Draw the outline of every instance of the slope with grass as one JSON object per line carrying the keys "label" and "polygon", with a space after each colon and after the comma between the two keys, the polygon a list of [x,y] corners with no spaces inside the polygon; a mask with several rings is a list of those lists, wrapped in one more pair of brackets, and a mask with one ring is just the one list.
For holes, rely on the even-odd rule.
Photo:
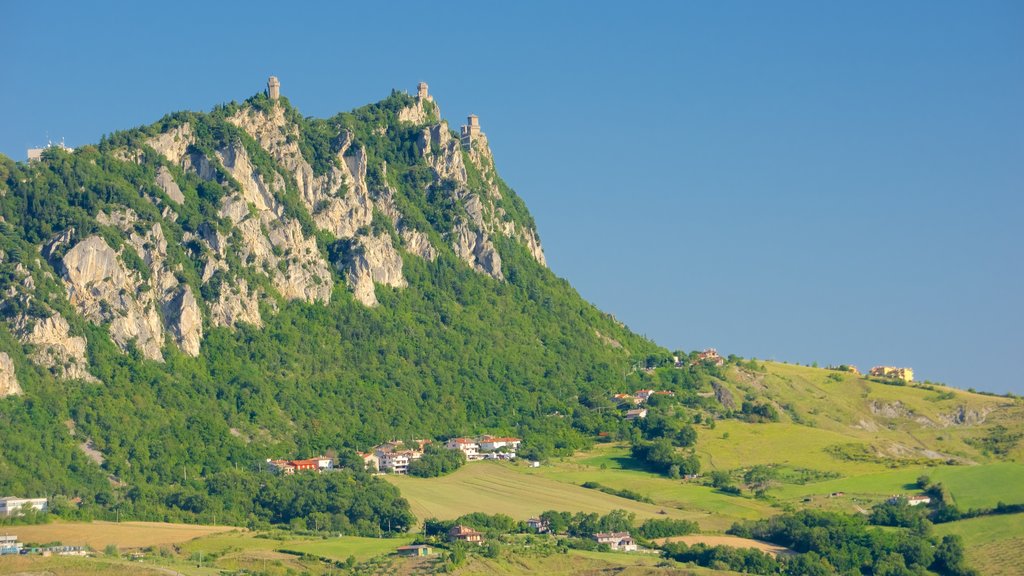
{"label": "slope with grass", "polygon": [[1001,575],[1024,574],[1024,514],[1012,514],[976,518],[943,524],[936,526],[936,533],[941,535],[956,534],[963,538],[967,559],[970,565],[985,575]]}
{"label": "slope with grass", "polygon": [[479,462],[465,466],[449,476],[427,479],[403,476],[387,476],[388,481],[399,488],[403,496],[409,500],[413,512],[420,518],[453,519],[468,513],[480,511],[490,514],[502,513],[519,520],[525,520],[547,510],[593,512],[604,514],[614,509],[623,509],[636,515],[638,519],[665,517],[698,520],[705,515],[698,512],[664,508],[665,514],[661,514],[663,507],[609,495],[598,491],[528,473],[525,467],[495,462]]}

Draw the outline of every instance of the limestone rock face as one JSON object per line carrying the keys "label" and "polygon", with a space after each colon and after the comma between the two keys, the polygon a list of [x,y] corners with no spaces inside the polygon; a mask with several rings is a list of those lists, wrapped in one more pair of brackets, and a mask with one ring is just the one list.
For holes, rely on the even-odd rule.
{"label": "limestone rock face", "polygon": [[80,336],[70,336],[68,323],[61,314],[56,313],[52,316],[36,321],[31,331],[21,339],[34,347],[31,358],[35,363],[48,368],[60,379],[77,379],[95,383],[99,381],[87,371],[88,362],[86,354],[87,342],[85,338]]}
{"label": "limestone rock face", "polygon": [[202,317],[200,309],[190,286],[186,285],[179,289],[177,295],[164,305],[164,315],[169,329],[180,349],[187,354],[194,357],[198,356],[203,335]]}
{"label": "limestone rock face", "polygon": [[501,257],[488,237],[483,231],[473,231],[467,225],[461,224],[454,232],[453,248],[458,256],[479,271],[487,274],[499,280],[504,280],[501,264]]}
{"label": "limestone rock face", "polygon": [[5,352],[0,352],[0,398],[13,395],[18,395],[22,394],[22,390],[17,380],[13,362],[9,355]]}
{"label": "limestone rock face", "polygon": [[437,110],[436,105],[430,97],[425,98],[418,98],[415,104],[404,108],[399,111],[398,118],[399,122],[414,124],[423,124],[429,121],[431,113]]}
{"label": "limestone rock face", "polygon": [[319,229],[330,232],[339,238],[351,238],[359,228],[369,224],[372,218],[372,204],[366,185],[366,154],[361,148],[351,151],[352,137],[350,133],[342,133],[342,143],[335,162],[324,175],[317,176],[302,155],[298,145],[299,136],[297,127],[286,120],[283,107],[275,106],[271,111],[263,112],[254,110],[242,111],[228,120],[250,134],[295,180],[303,201]]}
{"label": "limestone rock face", "polygon": [[429,261],[435,260],[437,256],[437,250],[431,243],[427,235],[420,231],[409,228],[401,228],[400,235],[407,251]]}
{"label": "limestone rock face", "polygon": [[192,131],[189,123],[185,123],[166,132],[149,139],[146,143],[158,153],[165,157],[174,164],[181,166],[187,150],[194,140]]}
{"label": "limestone rock face", "polygon": [[378,302],[374,290],[374,284],[379,283],[398,288],[406,287],[407,283],[402,273],[402,258],[393,245],[389,235],[383,234],[377,236],[360,236],[347,272],[355,297],[366,306],[376,306]]}
{"label": "limestone rock face", "polygon": [[185,198],[178,185],[173,178],[169,170],[165,166],[160,166],[157,171],[156,178],[157,185],[167,194],[170,199],[179,204],[184,204]]}
{"label": "limestone rock face", "polygon": [[461,144],[458,139],[452,137],[448,124],[443,121],[438,124],[424,128],[420,136],[418,143],[420,151],[440,179],[449,179],[463,185],[467,184],[467,175],[461,151]]}
{"label": "limestone rock face", "polygon": [[[163,313],[164,329],[172,335],[177,345],[186,353],[192,356],[197,356],[199,352],[199,344],[202,338],[202,328],[201,313],[190,287],[181,285],[175,272],[181,270],[172,270],[167,261],[167,243],[160,225],[156,224],[143,235],[133,231],[129,237],[129,242],[149,269],[151,275],[148,285]],[[186,310],[181,309],[183,305],[187,306]]]}
{"label": "limestone rock face", "polygon": [[215,301],[209,304],[212,325],[219,326],[234,327],[241,323],[245,323],[259,327],[263,325],[258,303],[259,299],[258,294],[249,288],[247,281],[243,278],[239,278],[231,287],[223,286]]}
{"label": "limestone rock face", "polygon": [[[235,144],[217,151],[217,156],[225,168],[241,185],[243,206],[247,207],[251,205],[258,211],[277,211],[277,201],[262,178],[256,171],[251,163],[248,153],[243,146]],[[249,212],[246,210],[243,215]]]}
{"label": "limestone rock face", "polygon": [[152,291],[140,291],[141,281],[137,272],[127,270],[113,249],[99,236],[90,236],[68,251],[63,258],[63,278],[70,302],[84,317],[97,324],[109,322],[111,337],[124,350],[133,342],[146,358],[161,361],[162,327],[156,308]]}

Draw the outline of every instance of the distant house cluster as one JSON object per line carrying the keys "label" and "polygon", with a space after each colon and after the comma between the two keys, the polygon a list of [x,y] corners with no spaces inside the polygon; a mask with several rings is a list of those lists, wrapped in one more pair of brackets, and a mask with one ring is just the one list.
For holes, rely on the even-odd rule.
{"label": "distant house cluster", "polygon": [[19,540],[17,535],[0,535],[0,556],[9,555],[26,555],[31,554],[45,556],[59,555],[62,556],[85,556],[90,554],[88,550],[81,546],[66,546],[60,545],[36,547],[26,547]]}
{"label": "distant house cluster", "polygon": [[[612,400],[619,404],[630,404],[637,406],[644,404],[653,396],[662,396],[675,397],[675,392],[664,390],[658,391],[651,389],[638,390],[632,394],[617,393],[612,396]],[[624,415],[625,420],[634,420],[646,418],[648,414],[648,409],[641,407],[627,410]]]}
{"label": "distant house cluster", "polygon": [[291,475],[296,473],[305,471],[320,472],[334,469],[334,460],[325,456],[318,456],[310,459],[290,460],[279,460],[267,459],[267,466],[270,471],[286,475]]}
{"label": "distant house cluster", "polygon": [[702,363],[710,363],[721,368],[725,363],[725,359],[720,355],[716,349],[712,348],[708,348],[698,354],[695,360],[689,362],[677,356],[673,356],[674,368],[683,368],[696,365]]}
{"label": "distant house cluster", "polygon": [[430,443],[429,439],[414,440],[415,447],[406,446],[405,441],[395,440],[384,443],[375,447],[368,453],[358,453],[363,460],[366,469],[395,474],[408,474],[409,464],[422,457],[426,445]]}
{"label": "distant house cluster", "polygon": [[913,381],[913,369],[904,367],[875,366],[869,372],[870,376],[892,379],[896,379],[908,382]]}
{"label": "distant house cluster", "polygon": [[450,439],[445,445],[446,449],[462,451],[468,461],[491,459],[500,460],[514,460],[522,439],[511,437],[499,437],[486,435],[474,438],[466,438],[462,437]]}
{"label": "distant house cluster", "polygon": [[612,400],[620,404],[624,404],[631,403],[635,405],[639,405],[648,401],[652,396],[659,395],[672,397],[676,393],[666,390],[658,391],[651,389],[636,390],[633,394],[617,393],[612,395]]}
{"label": "distant house cluster", "polygon": [[0,517],[19,516],[30,510],[34,510],[44,512],[48,509],[48,498],[21,498],[12,496],[0,498]]}
{"label": "distant house cluster", "polygon": [[[358,453],[362,458],[366,469],[395,474],[407,474],[410,464],[423,456],[426,445],[432,442],[428,440],[414,440],[415,446],[407,446],[402,440],[395,440],[374,447],[370,452]],[[484,435],[472,438],[462,437],[449,439],[444,445],[445,449],[461,451],[465,456],[467,461],[488,460],[513,460],[522,441],[518,438]]]}

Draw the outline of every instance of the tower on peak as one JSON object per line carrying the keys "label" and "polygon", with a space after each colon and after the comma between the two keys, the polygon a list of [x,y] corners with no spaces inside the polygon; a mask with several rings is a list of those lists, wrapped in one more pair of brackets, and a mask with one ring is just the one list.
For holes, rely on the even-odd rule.
{"label": "tower on peak", "polygon": [[276,76],[270,76],[268,80],[267,87],[267,94],[270,99],[274,101],[278,100],[280,95],[280,82]]}
{"label": "tower on peak", "polygon": [[474,114],[470,114],[467,118],[467,125],[463,125],[461,128],[461,136],[462,144],[465,149],[470,149],[474,140],[485,138],[484,134],[480,129],[478,116]]}
{"label": "tower on peak", "polygon": [[431,99],[428,93],[428,84],[425,82],[419,82],[417,88],[417,96],[420,101]]}

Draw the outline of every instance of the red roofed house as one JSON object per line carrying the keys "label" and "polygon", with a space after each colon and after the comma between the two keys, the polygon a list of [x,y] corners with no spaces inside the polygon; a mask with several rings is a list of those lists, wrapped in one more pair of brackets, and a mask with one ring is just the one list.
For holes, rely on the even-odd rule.
{"label": "red roofed house", "polygon": [[445,447],[450,450],[462,451],[468,461],[481,459],[479,452],[480,445],[474,440],[466,438],[453,438],[448,440]]}
{"label": "red roofed house", "polygon": [[469,527],[462,525],[456,525],[450,529],[448,536],[450,541],[460,541],[472,543],[482,544],[483,540],[483,534]]}

